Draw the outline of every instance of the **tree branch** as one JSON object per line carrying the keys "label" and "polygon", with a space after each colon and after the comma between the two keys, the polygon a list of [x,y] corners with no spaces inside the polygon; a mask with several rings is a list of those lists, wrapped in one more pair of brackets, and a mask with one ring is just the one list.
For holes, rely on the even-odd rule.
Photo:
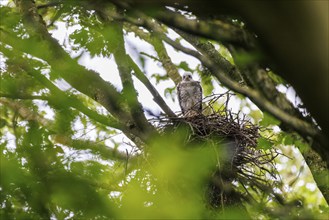
{"label": "tree branch", "polygon": [[[223,43],[224,44],[233,44],[238,45],[245,48],[255,48],[256,46],[254,38],[251,34],[244,30],[236,27],[227,23],[222,22],[218,20],[214,22],[208,20],[204,21],[200,19],[187,18],[178,11],[174,11],[167,9],[164,7],[159,7],[155,10],[143,10],[143,12],[172,28],[177,28],[191,34],[193,34],[212,39]],[[138,13],[136,9],[137,5],[130,5],[126,2],[115,0],[111,1],[119,7],[127,9],[131,12]]]}
{"label": "tree branch", "polygon": [[248,48],[255,46],[253,38],[250,34],[243,30],[235,27],[226,23],[218,21],[215,23],[198,19],[188,19],[184,16],[169,10],[163,10],[155,14],[154,18],[162,22],[170,27],[178,28],[189,33],[194,34],[216,40],[225,44],[233,44]]}
{"label": "tree branch", "polygon": [[[127,102],[127,106],[133,119],[131,122],[130,126],[134,126],[139,128],[144,134],[144,135],[155,132],[152,127],[148,122],[143,112],[143,109],[137,98],[138,95],[133,83],[131,72],[131,68],[129,64],[130,57],[126,54],[123,35],[122,24],[118,22],[111,22],[109,25],[108,22],[105,28],[106,31],[102,31],[102,34],[108,39],[110,47],[114,48],[113,49],[113,54],[116,62],[118,66],[119,74],[122,82],[123,88],[122,93]],[[112,32],[108,33],[110,29]]]}
{"label": "tree branch", "polygon": [[149,33],[146,33],[137,26],[127,22],[125,22],[125,26],[124,24],[125,29],[133,33],[137,36],[143,40],[144,40],[153,46],[158,55],[159,59],[167,73],[167,74],[171,80],[172,79],[176,86],[181,80],[181,76],[178,72],[177,68],[172,62],[169,56],[166,51],[166,50],[162,41],[155,36]]}
{"label": "tree branch", "polygon": [[[51,96],[37,96],[25,95],[27,94],[16,96],[18,95],[12,95],[8,94],[8,98],[31,99],[37,99],[46,100],[51,103],[56,103],[57,107],[63,104],[68,105],[78,110],[92,119],[102,124],[118,129],[122,129],[123,125],[119,123],[116,119],[110,116],[105,116],[101,115],[85,106],[80,100],[73,96],[69,96],[61,90],[50,81],[43,75],[38,71],[33,68],[31,68],[25,59],[18,56],[18,52],[15,53],[4,47],[0,44],[0,51],[5,55],[6,55],[11,62],[25,71],[29,75],[33,77],[51,91]],[[9,59],[12,57],[15,59]]]}
{"label": "tree branch", "polygon": [[165,41],[172,46],[177,49],[183,52],[193,56],[200,60],[207,68],[209,68],[218,80],[223,83],[223,85],[234,91],[244,95],[251,99],[257,106],[273,115],[281,121],[291,127],[303,136],[309,136],[317,140],[321,143],[323,147],[319,146],[315,149],[323,158],[329,166],[329,152],[324,148],[328,148],[328,141],[315,127],[308,123],[294,116],[287,113],[269,101],[257,90],[246,87],[242,87],[240,84],[233,81],[223,74],[218,71],[218,66],[212,62],[210,58],[205,57],[193,50],[186,48],[182,46],[178,43],[170,39],[163,35],[164,42]]}
{"label": "tree branch", "polygon": [[[154,25],[153,22],[141,15],[138,20],[131,17],[125,18],[128,22],[145,27],[159,36],[163,40],[175,48],[185,53],[195,57],[201,61],[206,67],[210,69],[217,79],[225,86],[234,91],[244,95],[250,98],[257,106],[273,115],[284,123],[290,125],[293,129],[302,134],[308,136],[315,138],[322,142],[324,146],[328,146],[326,139],[313,126],[308,123],[297,118],[285,112],[273,104],[264,97],[261,93],[256,90],[243,86],[238,83],[233,81],[217,69],[221,68],[213,62],[208,56],[202,55],[198,52],[194,50],[184,47],[180,44],[172,40],[162,33],[164,32],[158,28],[160,27]],[[318,152],[324,157],[324,160],[329,161],[329,153],[325,149],[322,148],[318,149],[314,149]]]}
{"label": "tree branch", "polygon": [[44,4],[38,5],[37,8],[38,9],[46,8],[56,6],[61,4],[64,2],[61,0],[57,0],[59,1],[55,1]]}
{"label": "tree branch", "polygon": [[11,94],[3,93],[0,92],[0,97],[14,99],[31,100],[42,100],[49,101],[50,98],[46,96],[40,95],[42,96],[35,95],[19,94],[21,95],[14,94],[16,95]]}
{"label": "tree branch", "polygon": [[[59,73],[61,77],[67,81],[72,87],[94,99],[102,105],[114,116],[122,121],[125,127],[122,130],[132,141],[141,142],[139,141],[148,142],[148,133],[143,132],[137,126],[131,126],[133,120],[129,112],[126,111],[127,107],[127,103],[119,92],[110,84],[106,82],[95,72],[87,69],[81,66],[67,54],[63,48],[59,44],[48,32],[45,23],[37,12],[37,8],[32,0],[15,0],[16,4],[23,15],[23,21],[27,29],[30,36],[27,40],[20,39],[16,41],[17,37],[3,32],[2,41],[16,48],[22,49],[25,52],[42,59],[48,62],[55,71]],[[38,48],[37,50],[33,48]]]}
{"label": "tree branch", "polygon": [[[260,69],[261,70],[255,70],[257,74],[248,74],[252,81],[252,85],[248,85],[258,90],[263,93],[266,98],[280,108],[289,114],[294,116],[304,121],[306,121],[301,114],[292,104],[287,98],[286,96],[278,91],[275,84],[265,71]],[[326,163],[323,158],[318,156],[314,149],[321,149],[321,146],[319,146],[319,140],[313,138],[314,142],[313,140],[310,144],[312,148],[307,152],[303,154],[305,160],[308,165],[319,188],[323,194],[326,200],[329,201],[329,188],[327,183],[323,179],[328,180],[328,170],[326,167]],[[227,71],[223,70],[223,73],[229,76],[231,75],[229,70],[233,70],[232,71],[234,75],[234,72],[239,72],[238,68],[226,61],[220,62],[224,60],[215,48],[211,46],[211,43],[202,43],[195,37],[189,35],[181,31],[176,31],[186,40],[190,43],[196,48],[204,54],[213,59],[219,66],[223,66]],[[280,126],[281,129],[287,132],[292,132],[291,129],[287,129],[287,125],[282,123]],[[303,136],[304,140],[309,142],[308,136]],[[308,123],[313,124],[310,120]],[[314,125],[315,129],[317,127]]]}
{"label": "tree branch", "polygon": [[54,142],[62,144],[71,147],[77,150],[85,149],[90,149],[94,154],[98,154],[105,159],[111,159],[127,161],[128,157],[124,152],[120,152],[105,145],[96,142],[81,140],[77,140],[79,139],[74,140],[67,136],[61,135],[57,135],[55,130],[51,129],[53,128],[54,121],[45,118],[35,112],[31,111],[29,107],[25,106],[23,103],[11,100],[3,99],[5,98],[0,98],[0,103],[10,108],[14,111],[17,112],[22,119],[30,121],[34,121],[51,131],[54,135]]}
{"label": "tree branch", "polygon": [[174,29],[175,31],[176,32],[199,51],[203,54],[207,56],[216,63],[216,65],[221,68],[218,70],[221,71],[228,77],[235,81],[240,83],[244,83],[242,75],[237,67],[232,64],[219,53],[213,45],[212,43],[208,42],[204,43],[196,37],[186,33],[178,29]]}
{"label": "tree branch", "polygon": [[134,156],[130,156],[123,152],[119,152],[118,150],[111,148],[105,145],[98,142],[87,140],[72,139],[67,136],[59,135],[53,135],[53,139],[58,143],[67,146],[74,148],[72,149],[81,150],[91,150],[92,153],[100,156],[104,159],[114,159],[120,161],[126,162],[129,159],[134,159]]}
{"label": "tree branch", "polygon": [[134,72],[134,74],[147,88],[151,93],[153,95],[153,99],[160,107],[169,117],[177,117],[175,114],[169,107],[162,98],[161,96],[156,89],[151,83],[148,79],[143,73],[135,62],[130,57],[129,61],[132,68]]}
{"label": "tree branch", "polygon": [[[54,38],[49,34],[44,22],[38,13],[35,4],[30,0],[17,0],[16,3],[23,15],[24,24],[28,27],[28,33],[30,34],[30,38],[26,40],[19,39],[15,40],[14,36],[9,36],[6,34],[2,34],[2,41],[11,45],[17,48],[23,49],[23,51],[29,53],[46,61],[70,84],[79,91],[89,96],[94,99],[99,99],[98,101],[114,115],[121,116],[122,110],[122,104],[124,103],[119,92],[110,84],[105,82],[98,74],[93,71],[88,70],[81,66],[74,60],[70,57]],[[111,97],[117,101],[110,102],[104,98],[107,97]],[[82,82],[80,78],[86,78],[87,84]],[[39,48],[38,50],[31,49],[32,47]],[[17,46],[17,41],[21,41]]]}

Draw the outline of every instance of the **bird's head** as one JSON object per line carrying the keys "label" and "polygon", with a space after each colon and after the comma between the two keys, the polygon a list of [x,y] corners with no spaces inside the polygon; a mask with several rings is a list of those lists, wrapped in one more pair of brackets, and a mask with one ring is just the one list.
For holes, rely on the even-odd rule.
{"label": "bird's head", "polygon": [[188,72],[185,72],[183,75],[183,81],[192,81],[193,79],[192,78],[192,74]]}

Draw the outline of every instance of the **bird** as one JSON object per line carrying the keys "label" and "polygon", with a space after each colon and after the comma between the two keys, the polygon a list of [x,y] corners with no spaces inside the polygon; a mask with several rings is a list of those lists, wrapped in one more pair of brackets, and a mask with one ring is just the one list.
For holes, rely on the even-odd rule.
{"label": "bird", "polygon": [[192,74],[188,72],[183,73],[182,81],[177,85],[177,92],[179,104],[181,109],[184,116],[191,117],[197,115],[202,114],[202,88],[199,81],[193,81]]}

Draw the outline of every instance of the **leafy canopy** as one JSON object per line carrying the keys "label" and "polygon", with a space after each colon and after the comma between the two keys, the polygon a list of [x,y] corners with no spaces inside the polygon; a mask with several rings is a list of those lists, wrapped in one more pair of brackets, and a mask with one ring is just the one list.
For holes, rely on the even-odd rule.
{"label": "leafy canopy", "polygon": [[[144,218],[184,219],[201,218],[274,218],[304,216],[308,218],[323,218],[328,212],[328,206],[319,189],[326,195],[327,191],[321,161],[313,173],[316,183],[301,153],[312,152],[307,137],[315,138],[318,129],[307,113],[303,115],[298,107],[293,105],[277,87],[292,88],[285,80],[261,66],[263,57],[258,49],[249,47],[256,41],[255,34],[246,28],[243,22],[230,16],[209,19],[178,8],[165,7],[160,10],[153,8],[137,10],[125,1],[76,1],[16,0],[1,3],[0,14],[0,40],[1,72],[0,95],[1,175],[0,190],[1,218],[6,219],[75,219]],[[185,129],[177,129],[174,133],[159,129],[157,122],[163,117],[175,117],[179,114],[175,88],[184,71],[198,73],[205,96],[217,97],[215,93],[223,93],[229,90],[237,94],[232,98],[221,97],[210,103],[214,111],[222,111],[224,107],[230,108],[242,118],[246,114],[250,121],[263,128],[257,146],[260,152],[265,153],[276,148],[280,153],[275,162],[280,182],[272,176],[261,176],[261,180],[271,184],[270,189],[262,189],[251,184],[244,185],[233,180],[228,184],[247,200],[238,200],[239,205],[226,205],[219,209],[207,206],[207,185],[216,170],[225,158],[225,152],[211,142],[186,144],[190,133]],[[90,64],[96,59],[103,60],[107,64],[99,63],[97,69]],[[199,32],[193,29],[194,20],[199,22]],[[261,171],[251,165],[252,175]],[[152,105],[145,99],[146,93],[152,98]],[[221,39],[215,39],[211,33],[216,33]],[[167,15],[172,17],[172,22],[166,19]]]}

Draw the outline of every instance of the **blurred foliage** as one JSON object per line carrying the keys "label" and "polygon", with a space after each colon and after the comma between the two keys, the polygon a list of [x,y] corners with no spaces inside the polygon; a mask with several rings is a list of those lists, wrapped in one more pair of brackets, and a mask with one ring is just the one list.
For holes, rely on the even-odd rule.
{"label": "blurred foliage", "polygon": [[212,80],[212,76],[209,70],[206,68],[200,65],[198,65],[196,69],[201,79],[201,85],[203,90],[203,94],[206,96],[208,96],[212,94],[214,90],[214,88]]}
{"label": "blurred foliage", "polygon": [[[250,110],[248,117],[261,127],[266,127],[258,141],[258,150],[265,151],[274,147],[278,148],[282,154],[277,159],[277,168],[282,184],[273,185],[273,190],[285,199],[285,206],[269,197],[269,193],[256,190],[252,185],[244,186],[238,183],[233,183],[238,191],[244,194],[248,191],[251,202],[245,205],[245,210],[229,206],[219,210],[210,208],[206,204],[206,190],[209,179],[225,155],[211,144],[186,144],[186,130],[178,130],[173,134],[165,134],[150,138],[147,149],[130,140],[117,128],[110,127],[99,118],[108,118],[113,115],[89,96],[77,91],[70,86],[66,88],[60,84],[61,77],[50,65],[36,56],[41,54],[47,56],[50,49],[29,36],[17,10],[9,0],[9,6],[0,5],[0,24],[1,38],[11,36],[11,46],[0,39],[1,74],[0,93],[0,144],[1,168],[0,191],[0,219],[197,219],[323,219],[327,217],[328,207],[299,151],[307,150],[310,146],[296,134],[289,134],[280,130],[275,133],[273,127],[280,125],[280,121],[269,115],[251,107],[247,102],[240,102],[241,106]],[[74,31],[66,32],[65,41],[59,43],[68,52],[86,52],[92,57],[103,57],[110,58],[119,47],[112,43],[121,40],[117,24],[113,20],[104,25],[98,17],[95,9],[86,9],[85,1],[77,5],[75,1],[60,6],[40,8],[39,12],[45,20],[49,30],[55,31],[61,22]],[[218,82],[204,68],[197,64],[194,70],[188,62],[183,61],[175,65],[177,69],[183,71],[198,72],[205,95],[211,95],[215,90],[214,84]],[[157,84],[170,79],[167,74],[161,74],[154,70],[144,73],[149,79],[154,78]],[[236,61],[245,65],[254,60],[257,55],[240,54]],[[143,60],[143,70],[148,62],[155,62],[152,56],[142,56],[150,51],[141,51],[139,59]],[[218,50],[230,63],[234,63],[231,55],[224,46],[220,45]],[[174,100],[175,93],[172,85],[163,89],[166,98]],[[221,100],[213,104],[214,110],[222,110],[225,101]],[[285,81],[272,73],[270,76],[279,84]],[[38,5],[51,3],[51,1],[37,0]],[[81,82],[91,83],[90,78],[80,78]],[[26,69],[33,70],[46,78],[41,78]],[[24,48],[28,48],[31,54],[24,53]],[[269,175],[266,181],[275,182]],[[61,63],[69,68],[71,64]],[[73,74],[81,70],[74,69]],[[111,102],[113,97],[107,97]]]}

